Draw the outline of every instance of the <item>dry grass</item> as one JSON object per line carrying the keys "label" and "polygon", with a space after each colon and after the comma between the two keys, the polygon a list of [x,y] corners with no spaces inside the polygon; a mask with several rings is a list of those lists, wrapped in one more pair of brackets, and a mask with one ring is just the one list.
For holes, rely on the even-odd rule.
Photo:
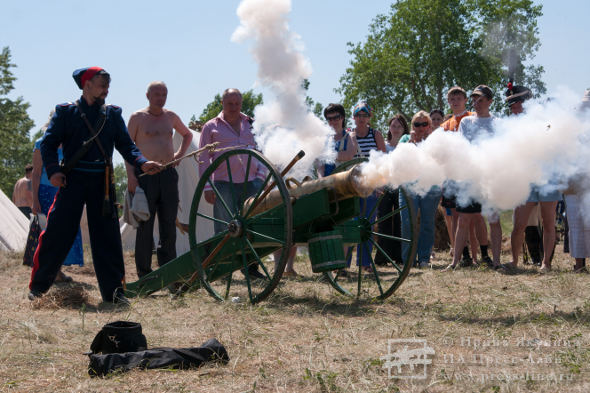
{"label": "dry grass", "polygon": [[[296,269],[305,276],[302,280],[284,282],[267,301],[255,306],[241,303],[216,303],[202,289],[175,300],[163,292],[141,299],[134,299],[129,309],[119,309],[102,305],[91,268],[65,268],[66,273],[74,277],[77,285],[55,287],[40,301],[31,303],[26,298],[29,269],[20,265],[20,255],[0,254],[0,391],[29,392],[411,392],[590,392],[590,303],[588,299],[590,276],[570,273],[572,261],[558,251],[553,274],[539,275],[533,267],[524,267],[519,275],[509,276],[482,269],[467,269],[445,274],[439,270],[449,263],[449,254],[438,252],[433,269],[414,271],[398,291],[384,303],[359,302],[339,296],[325,284],[314,280],[307,261],[302,258],[296,262]],[[87,352],[94,336],[104,324],[116,320],[133,320],[141,323],[150,347],[161,346],[182,347],[198,345],[211,337],[216,337],[226,346],[231,359],[228,365],[181,371],[169,370],[135,371],[103,378],[90,378],[87,373]],[[421,338],[436,351],[426,382],[388,378],[382,357],[387,354],[387,340],[393,338]],[[508,381],[496,379],[497,375],[515,375],[528,372],[539,378],[563,374],[562,381],[531,380]],[[132,257],[126,256],[129,281],[135,270]]]}

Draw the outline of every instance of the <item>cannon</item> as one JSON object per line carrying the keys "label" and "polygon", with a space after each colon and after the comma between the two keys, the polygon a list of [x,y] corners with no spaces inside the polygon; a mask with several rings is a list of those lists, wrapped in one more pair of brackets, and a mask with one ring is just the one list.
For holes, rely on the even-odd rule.
{"label": "cannon", "polygon": [[[203,288],[218,301],[237,295],[254,303],[260,302],[269,296],[279,284],[293,245],[307,245],[313,273],[321,273],[319,281],[327,283],[343,295],[373,300],[381,300],[391,296],[406,278],[415,258],[416,248],[415,215],[409,202],[378,217],[377,211],[386,193],[380,192],[371,198],[374,203],[367,203],[367,197],[376,191],[363,186],[359,175],[358,160],[340,165],[330,176],[301,183],[285,176],[289,169],[304,153],[300,153],[281,174],[260,152],[248,149],[237,149],[223,152],[201,176],[194,195],[188,224],[190,251],[169,262],[135,282],[126,284],[125,293],[127,297],[144,296],[167,287],[180,287],[179,292],[198,287]],[[410,219],[411,236],[402,237],[378,232],[378,224],[403,213]],[[199,208],[206,186],[211,188],[230,219],[224,220],[200,213]],[[231,163],[237,160],[246,168],[244,178],[251,179],[257,170],[264,177],[253,190],[244,183],[233,183]],[[397,260],[379,245],[378,237],[407,245],[408,251],[402,261]],[[222,229],[207,239],[198,239],[196,228],[204,224],[217,223]],[[221,185],[213,179],[218,168],[227,170],[229,181],[223,184],[230,193],[220,191]],[[370,264],[367,270],[355,265],[354,255],[365,253]],[[265,279],[250,277],[248,266],[257,264]],[[346,274],[339,274],[349,263],[351,267]],[[377,266],[375,259],[379,253],[382,264]],[[400,190],[401,198],[407,199],[406,191]],[[276,258],[268,257],[274,253]]]}

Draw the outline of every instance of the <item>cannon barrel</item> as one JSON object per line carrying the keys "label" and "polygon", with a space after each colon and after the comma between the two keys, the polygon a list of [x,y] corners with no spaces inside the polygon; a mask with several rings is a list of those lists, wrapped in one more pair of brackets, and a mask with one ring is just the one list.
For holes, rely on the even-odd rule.
{"label": "cannon barrel", "polygon": [[[365,186],[361,182],[360,170],[357,165],[349,170],[318,179],[307,181],[299,185],[291,186],[290,182],[286,182],[291,200],[295,200],[305,195],[308,195],[323,189],[327,189],[331,191],[330,195],[331,201],[337,201],[353,197],[367,197],[375,190]],[[253,209],[250,215],[255,215],[269,210],[281,204],[282,198],[277,188],[269,193],[261,200],[257,204]],[[248,211],[254,201],[254,197],[250,197],[244,204],[244,211]]]}

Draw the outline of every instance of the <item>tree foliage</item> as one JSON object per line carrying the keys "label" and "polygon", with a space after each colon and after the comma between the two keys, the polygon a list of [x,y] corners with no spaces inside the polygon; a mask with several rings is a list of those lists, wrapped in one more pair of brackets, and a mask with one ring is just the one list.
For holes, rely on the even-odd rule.
{"label": "tree foliage", "polygon": [[355,44],[349,43],[349,52],[352,57],[350,65],[340,80],[339,92],[345,96],[345,106],[351,107],[359,100],[366,100],[374,107],[377,123],[381,123],[395,113],[401,113],[409,117],[419,109],[446,108],[446,91],[455,84],[470,90],[479,84],[487,84],[496,92],[495,109],[501,108],[507,79],[514,78],[516,84],[528,85],[537,95],[546,92],[541,78],[543,67],[532,65],[525,66],[533,57],[539,46],[537,19],[542,15],[540,6],[534,6],[532,0],[400,0],[391,5],[389,15],[378,15],[369,27],[369,34],[365,42]]}
{"label": "tree foliage", "polygon": [[16,79],[11,72],[11,68],[16,66],[11,61],[11,55],[8,47],[4,47],[0,55],[0,189],[10,197],[16,180],[24,176],[24,166],[31,162],[33,145],[29,138],[28,132],[34,126],[34,122],[29,118],[27,111],[29,104],[23,101],[22,96],[13,101],[6,96],[14,89],[13,83]]}
{"label": "tree foliage", "polygon": [[127,175],[126,168],[124,163],[119,163],[112,168],[114,169],[113,173],[116,193],[117,202],[124,205],[124,200],[125,192],[127,189]]}
{"label": "tree foliage", "polygon": [[[263,103],[263,98],[262,94],[255,94],[251,89],[245,92],[242,92],[242,112],[247,115],[253,117],[255,107]],[[218,116],[222,109],[222,94],[216,94],[212,102],[209,103],[202,112],[198,119],[201,124],[205,123],[209,120]],[[194,120],[194,116],[191,119],[192,122]]]}
{"label": "tree foliage", "polygon": [[[313,100],[310,96],[306,95],[305,100],[305,102],[309,110],[315,114],[318,118],[322,119],[323,117],[323,110],[324,108],[322,104]],[[310,89],[309,88],[310,83],[308,79],[304,79],[302,83],[303,88],[306,92]]]}

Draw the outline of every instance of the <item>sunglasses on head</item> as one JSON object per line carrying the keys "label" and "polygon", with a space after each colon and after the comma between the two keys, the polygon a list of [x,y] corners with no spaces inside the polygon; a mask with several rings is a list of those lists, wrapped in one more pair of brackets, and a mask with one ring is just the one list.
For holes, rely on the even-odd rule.
{"label": "sunglasses on head", "polygon": [[343,117],[342,116],[338,114],[339,115],[330,116],[326,116],[326,120],[328,121],[339,120]]}
{"label": "sunglasses on head", "polygon": [[429,122],[425,121],[427,122],[415,122],[414,121],[413,126],[417,128],[420,127],[425,127],[429,125]]}

